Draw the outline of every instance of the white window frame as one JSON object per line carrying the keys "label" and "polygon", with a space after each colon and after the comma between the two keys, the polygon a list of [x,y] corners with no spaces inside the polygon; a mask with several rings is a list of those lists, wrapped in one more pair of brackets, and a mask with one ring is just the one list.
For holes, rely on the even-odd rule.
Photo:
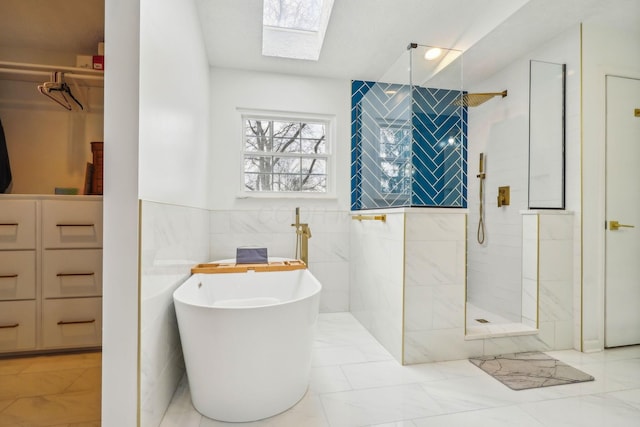
{"label": "white window frame", "polygon": [[[336,199],[335,182],[335,162],[336,119],[335,115],[281,111],[238,109],[239,115],[240,142],[239,189],[238,198],[299,198],[322,199]],[[326,192],[286,191],[249,191],[245,189],[244,162],[244,157],[246,153],[256,154],[245,150],[245,122],[250,119],[301,122],[321,122],[325,124],[325,135],[326,153],[318,157],[326,159]],[[300,157],[299,153],[292,156]],[[287,153],[282,153],[284,158]]]}

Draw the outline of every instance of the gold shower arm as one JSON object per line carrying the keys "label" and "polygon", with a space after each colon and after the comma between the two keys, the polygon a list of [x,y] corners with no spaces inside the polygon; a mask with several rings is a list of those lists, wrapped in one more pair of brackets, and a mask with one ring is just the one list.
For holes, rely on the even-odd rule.
{"label": "gold shower arm", "polygon": [[386,221],[386,214],[383,214],[379,215],[353,215],[351,219],[361,221],[366,220],[372,220],[384,222]]}

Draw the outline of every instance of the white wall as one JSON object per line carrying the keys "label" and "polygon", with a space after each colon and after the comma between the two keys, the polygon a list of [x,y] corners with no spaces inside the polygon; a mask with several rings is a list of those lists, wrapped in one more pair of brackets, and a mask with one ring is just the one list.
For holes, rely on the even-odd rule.
{"label": "white wall", "polygon": [[[605,100],[605,78],[606,74],[630,77],[640,79],[640,50],[637,45],[640,35],[640,28],[635,27],[635,32],[622,32],[614,22],[605,21],[609,18],[605,15],[583,23],[582,32],[583,84],[582,96],[583,148],[582,166],[583,204],[583,218],[582,241],[583,246],[582,275],[583,309],[582,342],[584,351],[596,351],[604,348],[604,281],[605,231],[603,225],[605,221]],[[640,3],[636,3],[628,12],[640,17]]]}
{"label": "white wall", "polygon": [[[348,311],[348,278],[350,174],[349,168],[350,150],[350,82],[343,80],[313,78],[212,68],[211,73],[211,107],[212,151],[210,161],[212,173],[210,196],[211,222],[211,259],[234,258],[236,247],[250,245],[266,246],[270,255],[292,257],[295,253],[295,232],[292,226],[295,207],[301,207],[301,221],[309,223],[312,234],[309,244],[309,268],[323,284],[320,307],[322,311]],[[333,149],[335,153],[335,197],[319,199],[308,198],[303,196],[290,198],[239,198],[241,165],[242,125],[239,108],[294,113],[308,113],[334,116],[336,125]]]}
{"label": "white wall", "polygon": [[[209,67],[194,1],[170,0],[142,0],[140,15],[140,76],[139,197],[142,201],[140,217],[141,224],[140,339],[140,426],[158,426],[180,379],[185,372],[172,297],[173,291],[189,276],[192,265],[209,260],[209,213],[207,209],[210,183],[209,164],[210,130],[209,87]],[[168,32],[169,26],[178,30]]]}
{"label": "white wall", "polygon": [[104,212],[103,265],[103,330],[102,425],[127,427],[136,425],[138,406],[138,205],[138,120],[139,98],[139,32],[140,20],[138,0],[105,0],[105,54],[109,64],[105,74],[105,89]]}
{"label": "white wall", "polygon": [[[156,344],[148,335],[139,337],[138,312],[158,307],[154,304],[146,307],[139,299],[138,267],[139,241],[139,198],[175,204],[175,208],[187,214],[192,207],[207,207],[209,177],[207,168],[209,135],[208,118],[208,68],[194,5],[190,2],[167,0],[162,2],[105,0],[105,32],[107,67],[105,82],[105,193],[104,284],[103,395],[102,413],[103,425],[133,426],[139,422],[138,357],[142,357],[143,349],[138,349],[138,339],[151,347]],[[177,359],[157,354],[158,360],[144,360],[152,367],[159,367],[167,378],[160,377],[158,396],[169,393],[175,386],[165,379],[177,376],[171,372]],[[180,279],[171,280],[172,271],[155,280],[145,280],[145,295],[154,294],[153,284],[161,283],[164,291],[168,279],[176,287]],[[142,217],[143,228],[160,225],[153,232],[171,234],[172,220],[150,224]],[[165,309],[156,321],[171,323],[171,310]],[[208,257],[208,248],[200,248],[194,256]],[[149,412],[162,414],[164,408],[152,407]],[[208,235],[206,220],[201,224],[203,234]],[[168,24],[181,31],[167,31]],[[181,274],[188,269],[182,265]]]}
{"label": "white wall", "polygon": [[139,162],[140,198],[144,199],[197,207],[207,207],[209,183],[209,123],[210,119],[209,98],[209,67],[194,1],[164,0],[141,0],[140,45],[140,158]]}
{"label": "white wall", "polygon": [[[579,27],[574,27],[540,47],[527,54],[484,82],[467,89],[471,92],[494,92],[508,89],[507,98],[495,98],[480,106],[469,108],[469,157],[468,204],[469,210],[468,233],[468,274],[467,291],[468,299],[483,308],[519,322],[521,302],[521,255],[522,227],[520,211],[528,208],[528,144],[529,60],[536,60],[567,64],[566,99],[566,210],[579,211],[580,190],[579,185],[580,144],[579,97],[580,80]],[[486,164],[486,176],[484,193],[486,237],[484,244],[477,243],[476,238],[479,216],[479,200],[478,159],[481,152],[485,152]],[[498,186],[510,186],[511,197],[510,206],[497,207],[496,199]]]}
{"label": "white wall", "polygon": [[242,124],[239,109],[265,110],[279,112],[320,114],[336,116],[336,129],[334,145],[336,164],[336,197],[332,199],[304,199],[304,205],[343,210],[348,209],[350,189],[349,185],[350,127],[350,81],[346,80],[327,79],[213,68],[211,72],[211,123],[213,147],[210,164],[213,171],[210,208],[216,210],[245,209],[254,209],[273,204],[295,206],[301,202],[300,198],[292,200],[277,199],[273,202],[266,202],[262,199],[239,199],[241,163],[242,135]]}

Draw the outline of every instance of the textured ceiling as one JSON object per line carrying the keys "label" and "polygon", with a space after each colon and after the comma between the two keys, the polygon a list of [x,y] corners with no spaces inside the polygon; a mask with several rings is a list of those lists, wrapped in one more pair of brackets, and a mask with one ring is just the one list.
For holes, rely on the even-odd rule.
{"label": "textured ceiling", "polygon": [[261,57],[262,21],[262,2],[253,0],[197,0],[210,63],[215,66],[275,72],[353,79],[376,80],[404,53],[409,42],[466,50],[528,1],[526,0],[335,0],[320,58],[317,62],[265,57]]}
{"label": "textured ceiling", "polygon": [[214,66],[283,73],[366,80],[377,80],[403,54],[409,42],[464,50],[464,75],[465,83],[484,79],[515,59],[573,26],[598,15],[609,14],[616,27],[634,29],[640,28],[640,0],[336,0],[319,62],[261,57],[261,22],[262,2],[254,0],[195,0],[199,10],[210,63]]}
{"label": "textured ceiling", "polygon": [[[409,41],[464,50],[465,83],[484,78],[520,56],[570,27],[604,14],[616,27],[629,29],[637,37],[640,26],[640,0],[336,0],[319,61],[305,61],[261,56],[261,24],[262,2],[258,0],[194,0],[198,8],[209,61],[212,66],[281,73],[351,79],[376,80],[403,54]],[[0,0],[0,47],[47,50],[77,54],[92,54],[104,36],[104,0]]]}

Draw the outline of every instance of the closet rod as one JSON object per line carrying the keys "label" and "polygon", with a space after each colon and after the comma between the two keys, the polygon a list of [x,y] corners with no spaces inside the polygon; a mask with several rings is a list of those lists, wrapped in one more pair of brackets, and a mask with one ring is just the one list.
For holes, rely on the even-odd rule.
{"label": "closet rod", "polygon": [[94,75],[99,76],[103,75],[103,70],[95,70],[87,68],[82,68],[66,66],[48,65],[40,64],[24,63],[14,62],[0,61],[0,67],[21,70],[39,70],[51,72],[56,71],[67,71],[84,74]]}
{"label": "closet rod", "polygon": [[[28,75],[35,76],[50,77],[51,73],[46,71],[24,70],[18,69],[4,68],[0,68],[0,73],[9,73],[19,75]],[[103,75],[88,75],[73,73],[64,73],[65,78],[79,79],[90,80],[103,80]]]}

